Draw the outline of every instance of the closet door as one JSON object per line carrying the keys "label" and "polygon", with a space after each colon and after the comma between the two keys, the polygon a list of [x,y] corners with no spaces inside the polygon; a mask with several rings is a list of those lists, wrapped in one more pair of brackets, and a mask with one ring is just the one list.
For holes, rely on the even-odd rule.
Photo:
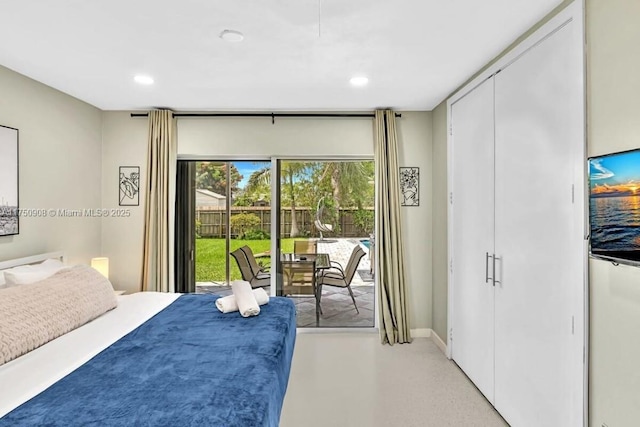
{"label": "closet door", "polygon": [[494,139],[493,100],[494,84],[493,79],[489,79],[452,105],[452,183],[452,259],[453,306],[452,327],[452,358],[476,385],[489,401],[493,402],[494,387],[493,368],[494,359],[493,324],[494,289],[492,283],[492,255],[494,251]]}
{"label": "closet door", "polygon": [[569,22],[495,76],[495,157],[496,207],[495,254],[501,258],[497,262],[495,305],[495,407],[512,426],[582,426],[580,402],[582,390],[582,294],[583,280],[581,200],[582,184],[578,179],[584,160],[582,129],[582,80],[581,45],[575,38]]}

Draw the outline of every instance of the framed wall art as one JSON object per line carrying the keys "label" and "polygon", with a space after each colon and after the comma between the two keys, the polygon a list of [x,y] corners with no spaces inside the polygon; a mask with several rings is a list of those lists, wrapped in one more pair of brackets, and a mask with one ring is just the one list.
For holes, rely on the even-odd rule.
{"label": "framed wall art", "polygon": [[140,166],[119,166],[119,206],[139,206],[139,193],[140,171]]}
{"label": "framed wall art", "polygon": [[0,236],[15,235],[19,233],[19,217],[18,213],[19,199],[19,193],[18,170],[19,166],[18,157],[18,129],[13,128],[0,125]]}
{"label": "framed wall art", "polygon": [[401,197],[401,206],[419,206],[419,167],[400,167],[399,169]]}

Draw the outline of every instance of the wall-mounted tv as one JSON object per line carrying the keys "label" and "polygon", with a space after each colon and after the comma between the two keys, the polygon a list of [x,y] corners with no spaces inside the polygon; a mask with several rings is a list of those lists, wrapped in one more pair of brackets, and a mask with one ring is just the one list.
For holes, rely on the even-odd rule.
{"label": "wall-mounted tv", "polygon": [[640,265],[640,149],[589,158],[589,186],[590,252],[592,256],[628,264]]}

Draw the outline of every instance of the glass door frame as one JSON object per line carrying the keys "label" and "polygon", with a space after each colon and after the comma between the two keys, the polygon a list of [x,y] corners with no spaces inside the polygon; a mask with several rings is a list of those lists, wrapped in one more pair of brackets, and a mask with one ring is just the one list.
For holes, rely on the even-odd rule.
{"label": "glass door frame", "polygon": [[[263,156],[240,156],[236,155],[232,156],[208,155],[177,155],[177,161],[202,162],[211,162],[229,165],[234,162],[271,162],[273,157]],[[225,280],[227,285],[230,285],[231,280],[231,254],[230,256],[231,238],[231,197],[230,178],[231,168],[227,166],[225,178],[227,183],[225,194],[226,228],[225,249],[226,247],[225,268]],[[194,282],[195,276],[197,255],[195,252],[195,242],[193,242],[194,252],[192,259],[192,267],[194,274]],[[193,235],[195,240],[195,223],[193,223],[194,231]],[[271,171],[274,171],[272,163],[271,165]],[[273,219],[273,207],[272,209],[271,216]],[[273,288],[273,274],[272,276],[272,290]]]}
{"label": "glass door frame", "polygon": [[[280,232],[279,222],[280,211],[280,185],[279,162],[284,160],[333,161],[375,161],[375,157],[370,154],[356,155],[285,155],[266,156],[262,155],[255,156],[235,155],[190,155],[178,154],[177,159],[183,161],[196,161],[227,162],[242,161],[271,162],[271,227],[270,231],[272,236],[270,246],[271,253],[274,254],[272,261],[272,271],[277,274],[271,274],[270,295],[276,296],[277,277],[279,256]],[[377,333],[379,329],[379,294],[378,275],[374,275],[374,327],[368,328],[343,327],[339,328],[297,328],[304,333],[319,333],[342,332]],[[374,176],[374,207],[378,205],[379,190],[377,181]],[[374,245],[374,259],[379,259],[379,245]],[[374,223],[376,229],[378,224],[378,215],[374,209]],[[196,257],[194,253],[193,266],[195,272]],[[227,258],[230,243],[227,237]],[[228,258],[226,269],[231,269]]]}
{"label": "glass door frame", "polygon": [[[270,293],[272,297],[276,296],[277,277],[280,272],[280,215],[281,211],[280,188],[280,162],[286,161],[375,161],[375,156],[368,155],[279,155],[270,157],[271,165],[271,207],[271,253],[273,254],[271,262],[271,278]],[[379,329],[379,318],[378,314],[379,296],[378,275],[374,274],[374,326],[370,328],[356,327],[310,327],[306,328],[298,327],[297,331],[305,333],[321,333],[342,332],[377,333]],[[378,216],[375,208],[378,204],[378,183],[374,175],[374,231],[378,226]],[[374,260],[379,260],[379,245],[374,245]]]}

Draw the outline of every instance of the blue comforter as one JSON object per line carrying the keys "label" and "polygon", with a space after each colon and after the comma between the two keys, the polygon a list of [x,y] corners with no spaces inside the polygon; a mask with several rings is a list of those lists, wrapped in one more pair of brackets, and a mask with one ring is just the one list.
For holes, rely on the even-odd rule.
{"label": "blue comforter", "polygon": [[289,299],[273,297],[257,317],[243,318],[238,313],[222,314],[215,308],[213,295],[183,295],[168,307],[48,389],[0,419],[0,426],[130,426],[277,426],[288,381],[296,331],[294,304]]}

